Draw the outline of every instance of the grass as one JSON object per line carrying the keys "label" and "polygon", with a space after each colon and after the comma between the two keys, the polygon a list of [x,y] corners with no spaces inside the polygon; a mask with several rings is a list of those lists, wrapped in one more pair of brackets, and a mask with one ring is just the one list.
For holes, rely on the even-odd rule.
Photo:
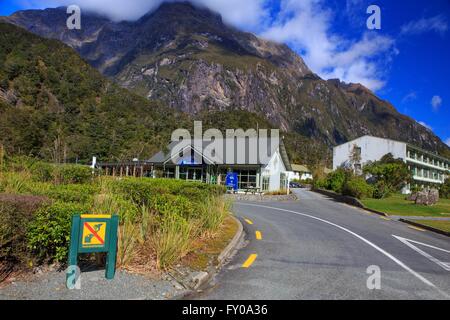
{"label": "grass", "polygon": [[384,199],[365,199],[361,202],[368,208],[379,211],[383,212],[390,215],[409,216],[419,216],[442,217],[450,217],[450,199],[441,199],[436,205],[432,206],[415,205],[412,201],[405,200],[405,195],[395,194],[388,198]]}
{"label": "grass", "polygon": [[[10,158],[8,163],[0,168],[0,195],[4,193],[16,197],[25,195],[34,196],[43,196],[50,201],[40,207],[33,219],[25,219],[21,224],[26,233],[20,243],[33,258],[40,263],[63,262],[67,260],[67,254],[71,216],[76,212],[104,214],[118,214],[120,218],[117,261],[118,267],[143,273],[165,270],[169,269],[208,240],[215,246],[216,237],[220,238],[224,221],[229,213],[230,204],[221,195],[226,191],[222,187],[197,183],[189,183],[177,180],[138,178],[117,179],[110,177],[93,177],[89,168],[89,179],[82,179],[85,167],[65,167],[36,162],[31,159]],[[14,235],[6,232],[0,227],[0,242],[7,244],[6,249],[10,251],[19,245],[12,246],[10,240]],[[58,182],[53,179],[54,171],[66,173],[63,180]],[[0,210],[0,218],[5,215],[4,210]]]}
{"label": "grass", "polygon": [[418,221],[414,221],[420,224],[435,228],[446,232],[450,233],[450,221],[444,221],[426,220],[422,220]]}
{"label": "grass", "polygon": [[237,232],[238,226],[235,220],[229,215],[223,222],[222,226],[215,236],[211,237],[204,237],[194,241],[192,245],[193,251],[182,260],[182,264],[187,266],[196,271],[205,270],[211,262],[216,263],[218,257],[222,251],[229,243]]}

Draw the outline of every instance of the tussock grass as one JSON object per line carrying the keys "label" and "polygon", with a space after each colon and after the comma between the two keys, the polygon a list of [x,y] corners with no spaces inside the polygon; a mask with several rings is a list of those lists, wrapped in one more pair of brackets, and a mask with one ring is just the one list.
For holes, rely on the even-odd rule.
{"label": "tussock grass", "polygon": [[152,225],[152,243],[155,250],[157,261],[157,266],[161,269],[166,269],[173,265],[177,261],[186,255],[189,251],[191,240],[191,235],[192,231],[195,226],[195,222],[188,221],[184,218],[172,213],[168,213],[159,219],[154,219]]}
{"label": "tussock grass", "polygon": [[230,208],[230,203],[225,201],[222,196],[225,190],[219,186],[164,179],[132,178],[117,179],[112,177],[84,177],[84,168],[66,166],[64,182],[54,180],[53,171],[62,172],[57,165],[49,164],[27,158],[19,157],[4,162],[0,171],[0,192],[15,195],[24,195],[44,196],[50,200],[47,204],[38,210],[24,239],[24,247],[29,247],[32,254],[37,254],[41,261],[51,262],[56,261],[63,262],[67,261],[68,240],[70,236],[70,223],[72,215],[81,213],[104,214],[118,214],[120,218],[118,241],[118,266],[129,269],[136,269],[148,270],[156,267],[161,270],[167,270],[195,249],[193,242],[214,237],[221,228]]}

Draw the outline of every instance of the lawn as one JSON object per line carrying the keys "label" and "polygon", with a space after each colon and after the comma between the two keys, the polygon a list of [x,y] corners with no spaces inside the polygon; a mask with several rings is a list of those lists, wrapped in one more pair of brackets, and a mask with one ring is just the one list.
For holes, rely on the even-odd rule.
{"label": "lawn", "polygon": [[445,231],[450,233],[450,221],[443,221],[425,220],[421,220],[419,221],[415,221],[413,222],[417,222],[423,225],[424,225],[438,229]]}
{"label": "lawn", "polygon": [[388,198],[384,199],[365,199],[361,202],[368,208],[386,213],[391,215],[408,216],[415,216],[450,217],[450,199],[440,199],[437,205],[431,206],[415,205],[413,202],[405,200],[405,195],[395,194]]}

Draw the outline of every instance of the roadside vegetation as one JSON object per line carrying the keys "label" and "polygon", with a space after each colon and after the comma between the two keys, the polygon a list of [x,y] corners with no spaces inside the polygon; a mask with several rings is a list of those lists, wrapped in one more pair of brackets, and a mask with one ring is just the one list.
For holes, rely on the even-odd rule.
{"label": "roadside vegetation", "polygon": [[[394,159],[391,154],[387,154],[381,160],[367,164],[359,174],[355,174],[351,163],[346,167],[341,167],[325,176],[315,180],[313,186],[316,188],[330,190],[341,194],[355,197],[359,199],[370,198],[379,199],[383,199],[387,198],[393,194],[399,192],[405,185],[411,181],[412,177],[411,173],[408,169],[407,165],[400,159]],[[366,179],[369,175],[371,179]]]}
{"label": "roadside vegetation", "polygon": [[437,204],[433,206],[415,205],[414,201],[408,201],[405,195],[399,194],[394,194],[390,197],[385,199],[363,199],[362,202],[366,207],[392,215],[407,216],[419,216],[442,217],[450,217],[450,200],[441,198]]}
{"label": "roadside vegetation", "polygon": [[[389,153],[379,161],[370,163],[363,168],[359,175],[355,174],[351,163],[346,167],[341,167],[327,175],[323,175],[314,180],[313,186],[317,189],[323,189],[335,192],[339,194],[355,197],[360,200],[365,207],[391,215],[408,216],[443,217],[450,217],[450,179],[447,179],[439,191],[440,195],[440,200],[433,206],[417,205],[414,201],[410,201],[406,195],[400,193],[405,184],[411,182],[412,178],[407,166],[402,160],[393,158]],[[427,221],[421,220],[416,222],[432,225],[437,228],[443,230],[447,230],[449,226],[448,221]]]}
{"label": "roadside vegetation", "polygon": [[427,220],[422,220],[421,219],[420,224],[427,226],[444,231],[448,233],[450,233],[450,221],[445,221]]}
{"label": "roadside vegetation", "polygon": [[24,157],[13,157],[2,160],[0,170],[0,269],[5,273],[12,268],[30,267],[38,264],[65,263],[67,259],[70,232],[71,216],[77,213],[118,214],[120,218],[118,252],[118,266],[127,269],[154,271],[169,269],[194,249],[193,243],[201,240],[212,239],[218,234],[229,211],[229,205],[223,198],[224,188],[219,186],[162,179],[149,179],[101,177],[89,167],[76,165],[55,165]]}

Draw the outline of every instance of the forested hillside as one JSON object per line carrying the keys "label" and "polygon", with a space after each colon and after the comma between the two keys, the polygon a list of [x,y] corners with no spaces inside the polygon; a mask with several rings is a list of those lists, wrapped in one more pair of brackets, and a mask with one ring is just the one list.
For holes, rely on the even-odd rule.
{"label": "forested hillside", "polygon": [[101,74],[86,63],[72,49],[58,41],[43,39],[10,24],[0,23],[0,141],[7,153],[37,156],[57,162],[82,160],[87,161],[93,155],[112,160],[149,157],[161,146],[166,144],[173,129],[182,125],[188,126],[187,117],[165,107],[129,92],[105,79]]}

